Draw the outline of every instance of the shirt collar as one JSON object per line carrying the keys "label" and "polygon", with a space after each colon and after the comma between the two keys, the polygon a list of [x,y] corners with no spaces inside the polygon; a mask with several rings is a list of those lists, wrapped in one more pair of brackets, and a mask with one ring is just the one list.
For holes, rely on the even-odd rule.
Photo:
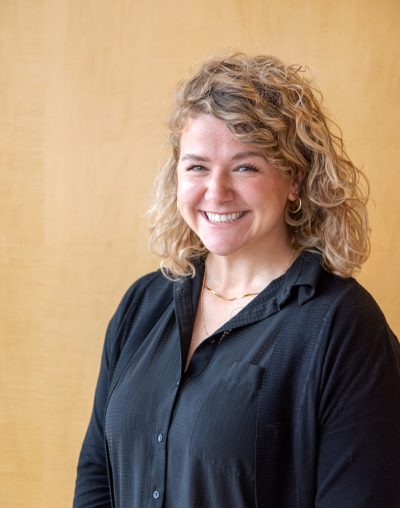
{"label": "shirt collar", "polygon": [[306,251],[299,256],[284,276],[282,289],[278,298],[278,302],[280,306],[286,302],[296,288],[298,292],[297,296],[299,305],[302,305],[314,296],[322,271],[320,256],[318,254]]}
{"label": "shirt collar", "polygon": [[[231,327],[239,326],[263,319],[278,311],[297,293],[297,300],[299,305],[303,305],[314,296],[322,271],[320,255],[309,252],[302,252],[285,274],[271,282],[249,305],[229,321]],[[204,271],[204,260],[196,262],[196,277],[184,277],[178,280],[174,289],[175,308],[178,315],[178,320],[184,328],[193,326],[197,305],[200,295]]]}

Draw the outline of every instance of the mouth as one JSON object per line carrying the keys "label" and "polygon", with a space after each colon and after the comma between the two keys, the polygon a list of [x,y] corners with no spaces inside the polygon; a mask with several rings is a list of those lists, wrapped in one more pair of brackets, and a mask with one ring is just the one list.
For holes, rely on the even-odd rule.
{"label": "mouth", "polygon": [[216,224],[227,223],[231,223],[236,221],[242,217],[246,212],[242,211],[240,212],[235,212],[222,214],[220,213],[208,212],[204,212],[204,214],[209,222]]}

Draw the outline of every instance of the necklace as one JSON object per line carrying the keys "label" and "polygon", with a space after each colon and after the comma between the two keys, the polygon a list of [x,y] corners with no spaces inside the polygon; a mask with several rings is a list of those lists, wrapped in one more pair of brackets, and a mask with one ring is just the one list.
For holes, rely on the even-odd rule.
{"label": "necklace", "polygon": [[[222,299],[226,301],[234,301],[242,299],[247,297],[254,296],[258,295],[261,292],[255,292],[245,293],[235,297],[228,298],[222,295],[222,294],[205,284],[206,273],[204,273],[203,286],[203,290],[204,288],[207,290],[215,296]],[[293,248],[293,252],[288,264],[286,265],[282,271],[281,275],[285,274],[293,262],[296,254],[296,250],[294,249]]]}
{"label": "necklace", "polygon": [[214,295],[226,301],[233,301],[241,299],[247,297],[258,295],[260,292],[249,293],[245,293],[239,296],[230,298],[225,297],[221,294],[215,290],[206,285],[204,285],[205,289],[206,289]]}

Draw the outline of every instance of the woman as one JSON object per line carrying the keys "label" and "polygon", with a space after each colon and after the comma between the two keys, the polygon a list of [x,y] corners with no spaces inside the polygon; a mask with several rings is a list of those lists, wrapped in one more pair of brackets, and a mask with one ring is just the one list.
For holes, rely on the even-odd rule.
{"label": "woman", "polygon": [[195,75],[179,87],[170,126],[172,155],[157,180],[155,203],[149,212],[153,246],[162,259],[162,270],[141,278],[128,291],[108,327],[93,413],[80,456],[74,506],[79,507],[261,507],[398,508],[400,504],[400,400],[399,345],[373,298],[350,276],[366,260],[369,248],[366,197],[360,186],[360,173],[345,154],[340,136],[333,134],[312,88],[298,67],[285,65],[275,58],[235,54],[207,61]]}

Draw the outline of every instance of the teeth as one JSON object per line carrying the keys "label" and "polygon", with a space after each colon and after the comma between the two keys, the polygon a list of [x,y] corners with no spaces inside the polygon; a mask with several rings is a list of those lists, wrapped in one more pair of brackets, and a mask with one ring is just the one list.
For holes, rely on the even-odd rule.
{"label": "teeth", "polygon": [[237,212],[226,214],[219,214],[210,212],[206,212],[206,215],[209,221],[212,222],[217,223],[221,223],[232,222],[238,219],[242,216],[243,216],[244,212]]}

